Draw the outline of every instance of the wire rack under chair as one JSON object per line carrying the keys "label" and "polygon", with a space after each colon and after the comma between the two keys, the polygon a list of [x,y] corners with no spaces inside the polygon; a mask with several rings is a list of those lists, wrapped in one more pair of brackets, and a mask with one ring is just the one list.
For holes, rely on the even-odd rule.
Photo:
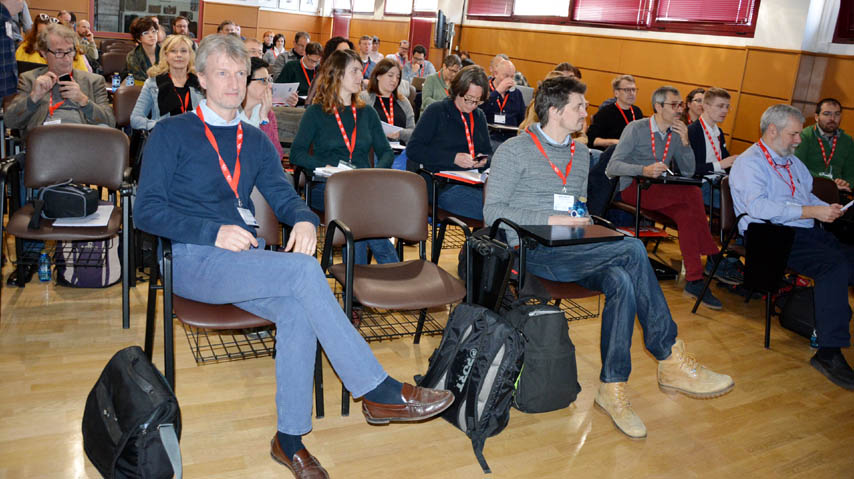
{"label": "wire rack under chair", "polygon": [[185,332],[191,352],[197,364],[199,365],[248,359],[275,355],[275,326],[271,326],[238,330],[207,330],[181,323]]}

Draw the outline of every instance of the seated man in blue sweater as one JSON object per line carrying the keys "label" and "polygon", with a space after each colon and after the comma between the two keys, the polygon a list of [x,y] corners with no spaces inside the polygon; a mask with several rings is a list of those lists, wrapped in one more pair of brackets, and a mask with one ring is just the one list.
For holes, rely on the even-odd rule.
{"label": "seated man in blue sweater", "polygon": [[501,143],[516,135],[518,131],[501,129],[502,126],[513,127],[517,126],[524,120],[526,107],[521,91],[515,88],[515,79],[516,69],[513,63],[508,60],[503,60],[495,67],[495,76],[490,83],[490,91],[488,100],[479,107],[486,113],[487,122],[491,125],[495,125],[490,133],[493,149],[497,148]]}
{"label": "seated man in blue sweater", "polygon": [[[201,42],[196,59],[199,81],[208,96],[194,111],[163,120],[155,127],[147,143],[134,213],[138,228],[172,240],[174,293],[196,301],[217,304],[230,303],[277,324],[275,368],[277,383],[278,432],[271,442],[271,456],[299,477],[328,477],[325,470],[303,445],[300,437],[311,430],[313,364],[318,340],[343,383],[354,397],[362,397],[362,410],[368,422],[373,424],[424,419],[440,413],[454,400],[450,392],[403,385],[387,375],[357,331],[350,324],[333,295],[314,256],[318,219],[304,204],[285,177],[275,149],[263,132],[240,121],[237,114],[246,92],[249,58],[241,39],[230,35],[209,35]],[[283,222],[294,226],[284,253],[263,250],[263,240],[256,239],[251,190],[256,186]]]}
{"label": "seated man in blue sweater", "polygon": [[[645,425],[632,409],[625,390],[631,368],[630,349],[636,314],[643,332],[645,346],[658,361],[658,381],[660,389],[679,392],[695,398],[717,397],[730,391],[735,386],[731,377],[713,372],[698,363],[677,337],[677,328],[647,257],[646,250],[641,241],[628,237],[619,241],[559,247],[538,246],[528,253],[527,269],[529,273],[554,281],[576,282],[587,288],[603,292],[607,296],[602,316],[600,351],[602,363],[599,388],[594,403],[608,414],[620,431],[633,438],[647,437]],[[525,132],[503,144],[494,154],[484,208],[484,218],[490,224],[503,217],[522,225],[551,225],[584,226],[591,220],[575,207],[587,196],[588,152],[586,145],[572,140],[571,134],[583,128],[587,104],[584,97],[586,86],[574,78],[561,77],[544,80],[534,100],[536,112],[540,120]],[[519,243],[514,232],[507,230],[511,245]]]}

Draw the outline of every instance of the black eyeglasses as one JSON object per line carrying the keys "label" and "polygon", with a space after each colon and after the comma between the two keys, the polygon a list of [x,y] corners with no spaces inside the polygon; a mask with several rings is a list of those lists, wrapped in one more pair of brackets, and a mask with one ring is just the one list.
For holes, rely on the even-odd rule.
{"label": "black eyeglasses", "polygon": [[73,49],[65,51],[55,51],[48,49],[45,50],[50,53],[58,59],[60,59],[64,58],[69,55],[73,55],[76,51]]}
{"label": "black eyeglasses", "polygon": [[259,78],[250,78],[249,82],[254,81],[259,81],[266,85],[271,84],[275,81],[272,80],[274,80],[272,76],[267,76],[269,77]]}
{"label": "black eyeglasses", "polygon": [[52,23],[56,24],[60,22],[59,18],[51,17],[45,13],[41,13],[38,17],[42,22],[48,23]]}

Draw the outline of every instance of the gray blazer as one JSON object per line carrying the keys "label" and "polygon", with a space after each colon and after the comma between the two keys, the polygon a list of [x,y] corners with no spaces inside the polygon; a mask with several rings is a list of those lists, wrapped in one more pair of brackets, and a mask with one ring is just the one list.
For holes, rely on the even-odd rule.
{"label": "gray blazer", "polygon": [[[415,127],[414,111],[408,100],[409,99],[397,97],[395,100],[404,112],[406,117],[406,127],[400,131],[400,141],[404,144],[408,142]],[[377,95],[374,93],[369,93],[366,91],[361,91],[360,96],[367,106],[373,108]]]}
{"label": "gray blazer", "polygon": [[[44,95],[38,102],[34,103],[28,98],[37,77],[47,72],[48,67],[44,66],[26,72],[19,76],[18,83],[18,92],[7,108],[5,114],[6,121],[9,128],[24,129],[25,133],[31,129],[43,124],[49,113],[49,93]],[[115,128],[115,119],[112,107],[109,102],[104,77],[80,70],[73,70],[73,80],[79,84],[81,91],[90,99],[86,106],[78,108],[81,124],[104,124]]]}

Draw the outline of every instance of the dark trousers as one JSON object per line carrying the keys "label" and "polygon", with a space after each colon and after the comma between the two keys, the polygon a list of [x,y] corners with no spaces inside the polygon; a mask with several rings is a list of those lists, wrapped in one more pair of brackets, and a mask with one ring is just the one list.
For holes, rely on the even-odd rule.
{"label": "dark trousers", "polygon": [[848,347],[850,343],[849,323],[851,315],[848,299],[848,285],[854,285],[854,247],[842,244],[830,233],[817,226],[812,228],[794,228],[795,234],[792,248],[787,265],[800,273],[812,277],[815,283],[814,294],[816,328],[818,343],[821,347]]}

